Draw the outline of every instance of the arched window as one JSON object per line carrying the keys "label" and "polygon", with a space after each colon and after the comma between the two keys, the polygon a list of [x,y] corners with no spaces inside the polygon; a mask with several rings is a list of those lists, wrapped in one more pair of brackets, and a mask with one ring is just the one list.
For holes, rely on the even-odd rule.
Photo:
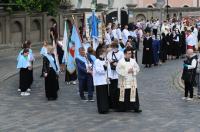
{"label": "arched window", "polygon": [[41,40],[41,25],[39,20],[36,19],[32,21],[31,24],[31,34],[30,38],[32,42],[40,42]]}
{"label": "arched window", "polygon": [[153,8],[153,6],[152,5],[148,5],[147,8]]}
{"label": "arched window", "polygon": [[171,8],[171,6],[170,5],[166,5],[165,8]]}
{"label": "arched window", "polygon": [[39,20],[34,20],[33,22],[32,20],[31,27],[31,31],[34,31],[42,29],[41,28]]}
{"label": "arched window", "polygon": [[182,6],[185,8],[190,7],[187,5]]}
{"label": "arched window", "polygon": [[15,21],[11,26],[11,32],[14,33],[18,32],[22,32],[22,26],[20,22],[19,21]]}
{"label": "arched window", "polygon": [[147,20],[146,19],[145,15],[141,14],[138,14],[136,17],[137,22],[139,19],[139,21],[143,20]]}
{"label": "arched window", "polygon": [[22,25],[19,21],[13,21],[15,22],[11,23],[11,42],[14,43],[21,44],[21,43],[23,40]]}

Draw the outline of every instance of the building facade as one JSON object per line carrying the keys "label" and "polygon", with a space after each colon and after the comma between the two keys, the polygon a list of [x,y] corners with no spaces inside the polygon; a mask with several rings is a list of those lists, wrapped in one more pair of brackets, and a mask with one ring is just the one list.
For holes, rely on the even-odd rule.
{"label": "building facade", "polygon": [[[7,47],[20,47],[23,41],[27,40],[31,40],[35,44],[39,43],[45,40],[50,40],[49,34],[49,30],[52,25],[52,23],[56,22],[58,26],[58,31],[61,37],[64,31],[64,22],[66,18],[73,23],[72,16],[73,15],[75,16],[75,20],[79,27],[83,24],[84,12],[90,12],[93,5],[90,3],[95,3],[97,11],[102,12],[106,18],[106,22],[111,22],[117,20],[123,25],[131,22],[143,19],[145,20],[153,18],[159,18],[163,20],[166,19],[167,11],[167,0],[61,0],[70,3],[66,7],[59,11],[60,12],[56,17],[48,16],[47,13],[34,14],[34,13],[30,15],[24,12],[15,12],[11,14],[7,12],[0,10],[0,49]],[[182,0],[168,0],[168,13],[170,17],[173,16],[181,17],[189,15],[200,15],[200,9],[198,8],[199,0],[186,0],[179,2]]]}
{"label": "building facade", "polygon": [[98,4],[103,5],[101,4],[106,5],[111,8],[116,8],[121,7],[119,8],[126,7],[128,5],[135,5],[136,8],[146,8],[151,7],[155,8],[155,4],[160,2],[162,3],[163,1],[163,7],[167,6],[167,2],[169,7],[199,7],[199,0],[183,0],[185,1],[177,0],[71,0],[72,5],[74,5],[74,8],[90,8],[91,4],[91,3],[95,1]]}

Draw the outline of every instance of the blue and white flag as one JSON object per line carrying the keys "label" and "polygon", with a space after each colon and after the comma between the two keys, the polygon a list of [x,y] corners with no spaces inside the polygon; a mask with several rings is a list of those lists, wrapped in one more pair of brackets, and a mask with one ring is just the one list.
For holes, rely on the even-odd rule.
{"label": "blue and white flag", "polygon": [[73,26],[71,38],[71,41],[75,43],[75,56],[76,58],[79,54],[79,48],[83,46],[82,45],[80,37],[78,33],[76,25],[74,24]]}
{"label": "blue and white flag", "polygon": [[92,26],[91,37],[93,41],[93,48],[95,51],[98,45],[98,19],[95,14],[95,11],[93,11],[92,14]]}
{"label": "blue and white flag", "polygon": [[67,51],[68,46],[67,48],[68,44],[68,26],[66,20],[65,23],[64,32],[63,43],[64,55],[63,56],[62,63],[66,64],[67,62],[67,54],[68,56]]}

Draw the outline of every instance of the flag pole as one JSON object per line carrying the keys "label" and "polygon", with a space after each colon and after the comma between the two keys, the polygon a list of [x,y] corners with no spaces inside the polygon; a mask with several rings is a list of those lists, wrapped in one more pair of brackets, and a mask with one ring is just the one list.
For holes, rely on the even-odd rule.
{"label": "flag pole", "polygon": [[54,51],[55,58],[57,65],[59,73],[60,71],[60,65],[58,59],[57,46],[56,41],[55,43],[55,39],[53,39],[53,43]]}

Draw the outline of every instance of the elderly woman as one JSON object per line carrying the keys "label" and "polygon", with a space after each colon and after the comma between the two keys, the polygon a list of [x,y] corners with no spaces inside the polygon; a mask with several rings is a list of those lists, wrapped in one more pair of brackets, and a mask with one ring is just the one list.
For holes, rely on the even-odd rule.
{"label": "elderly woman", "polygon": [[43,71],[45,79],[45,90],[46,96],[48,100],[56,100],[57,98],[57,92],[59,89],[59,84],[58,80],[59,68],[58,70],[59,65],[56,61],[56,59],[54,53],[54,48],[50,45],[48,45],[47,48],[47,54],[44,55],[43,64]]}

